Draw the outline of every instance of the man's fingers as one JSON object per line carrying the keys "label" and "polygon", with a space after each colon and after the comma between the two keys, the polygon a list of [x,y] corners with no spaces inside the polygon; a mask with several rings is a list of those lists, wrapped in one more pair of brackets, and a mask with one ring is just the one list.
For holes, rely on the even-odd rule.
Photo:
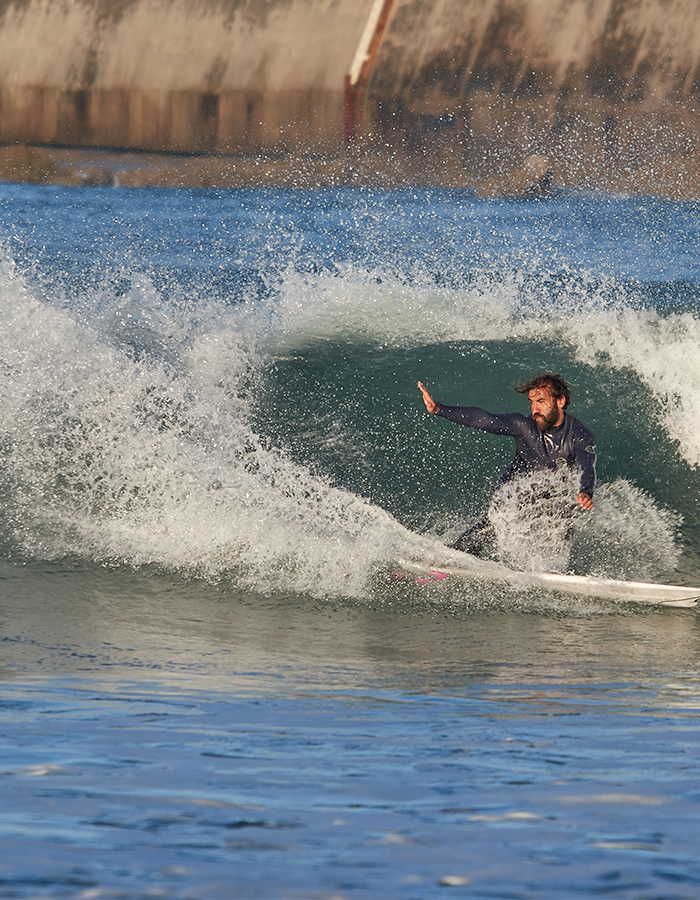
{"label": "man's fingers", "polygon": [[418,386],[422,393],[423,399],[428,412],[435,414],[439,408],[437,403],[434,400],[428,391],[422,383],[423,382],[418,381]]}

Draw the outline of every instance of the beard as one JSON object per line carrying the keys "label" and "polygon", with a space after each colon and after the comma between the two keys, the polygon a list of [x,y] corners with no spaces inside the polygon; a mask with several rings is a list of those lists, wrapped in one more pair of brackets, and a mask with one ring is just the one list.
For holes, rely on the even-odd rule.
{"label": "beard", "polygon": [[535,423],[541,431],[551,430],[554,426],[559,416],[559,409],[555,406],[550,412],[549,414],[545,415],[537,414],[532,416]]}

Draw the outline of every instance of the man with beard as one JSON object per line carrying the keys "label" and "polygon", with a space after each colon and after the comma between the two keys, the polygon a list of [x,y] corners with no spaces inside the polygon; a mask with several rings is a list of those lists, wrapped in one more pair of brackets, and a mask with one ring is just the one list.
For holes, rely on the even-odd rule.
{"label": "man with beard", "polygon": [[[528,417],[519,413],[493,414],[474,407],[447,406],[434,400],[422,383],[418,382],[427,410],[457,423],[491,433],[514,437],[516,454],[510,467],[501,478],[500,484],[538,470],[577,469],[579,476],[577,503],[584,510],[592,509],[596,475],[595,471],[596,455],[595,437],[581,422],[565,412],[570,400],[570,389],[562,377],[552,373],[541,373],[528,381],[517,385],[515,390],[528,396],[532,414]],[[487,517],[464,533],[454,545],[455,549],[478,555],[490,549],[496,542],[495,529]]]}

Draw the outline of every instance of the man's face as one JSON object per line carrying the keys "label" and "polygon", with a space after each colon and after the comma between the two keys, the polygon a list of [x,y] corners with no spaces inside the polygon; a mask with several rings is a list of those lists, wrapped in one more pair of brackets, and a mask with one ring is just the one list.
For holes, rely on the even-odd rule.
{"label": "man's face", "polygon": [[531,416],[541,431],[546,431],[563,423],[565,397],[554,398],[545,386],[528,391],[528,397],[531,407]]}

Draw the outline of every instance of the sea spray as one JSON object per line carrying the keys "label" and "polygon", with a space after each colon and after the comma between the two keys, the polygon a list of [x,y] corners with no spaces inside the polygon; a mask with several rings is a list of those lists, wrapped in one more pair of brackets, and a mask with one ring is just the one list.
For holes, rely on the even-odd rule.
{"label": "sea spray", "polygon": [[[52,557],[70,554],[115,564],[158,565],[207,577],[235,574],[242,583],[263,592],[282,588],[318,594],[361,594],[373,560],[387,560],[425,545],[384,512],[289,459],[254,432],[247,420],[248,407],[239,390],[254,369],[255,347],[250,343],[244,351],[237,326],[220,322],[216,337],[204,328],[184,341],[177,359],[153,352],[156,343],[132,322],[127,331],[110,327],[102,333],[33,298],[25,285],[11,292],[3,290],[7,315],[3,338],[3,389],[13,402],[2,407],[4,521],[5,538],[29,556]],[[249,311],[239,307],[237,319],[247,320]]]}
{"label": "sea spray", "polygon": [[544,471],[516,478],[501,485],[494,494],[489,505],[488,517],[496,533],[496,554],[498,559],[516,570],[540,572],[566,572],[569,567],[569,559],[576,512],[575,498],[578,491],[576,472]]}
{"label": "sea spray", "polygon": [[692,466],[700,465],[700,435],[695,423],[700,420],[700,358],[697,353],[700,342],[700,320],[696,314],[686,311],[677,312],[620,305],[615,308],[590,311],[569,324],[568,336],[574,345],[579,359],[592,365],[604,359],[611,367],[632,370],[651,391],[657,407],[652,413],[678,448],[678,452]]}
{"label": "sea spray", "polygon": [[573,554],[579,570],[592,574],[641,581],[668,578],[678,563],[680,556],[678,537],[682,519],[676,512],[660,507],[648,494],[637,486],[623,479],[617,479],[611,483],[601,485],[596,493],[594,508],[589,514],[582,513],[577,518]]}

